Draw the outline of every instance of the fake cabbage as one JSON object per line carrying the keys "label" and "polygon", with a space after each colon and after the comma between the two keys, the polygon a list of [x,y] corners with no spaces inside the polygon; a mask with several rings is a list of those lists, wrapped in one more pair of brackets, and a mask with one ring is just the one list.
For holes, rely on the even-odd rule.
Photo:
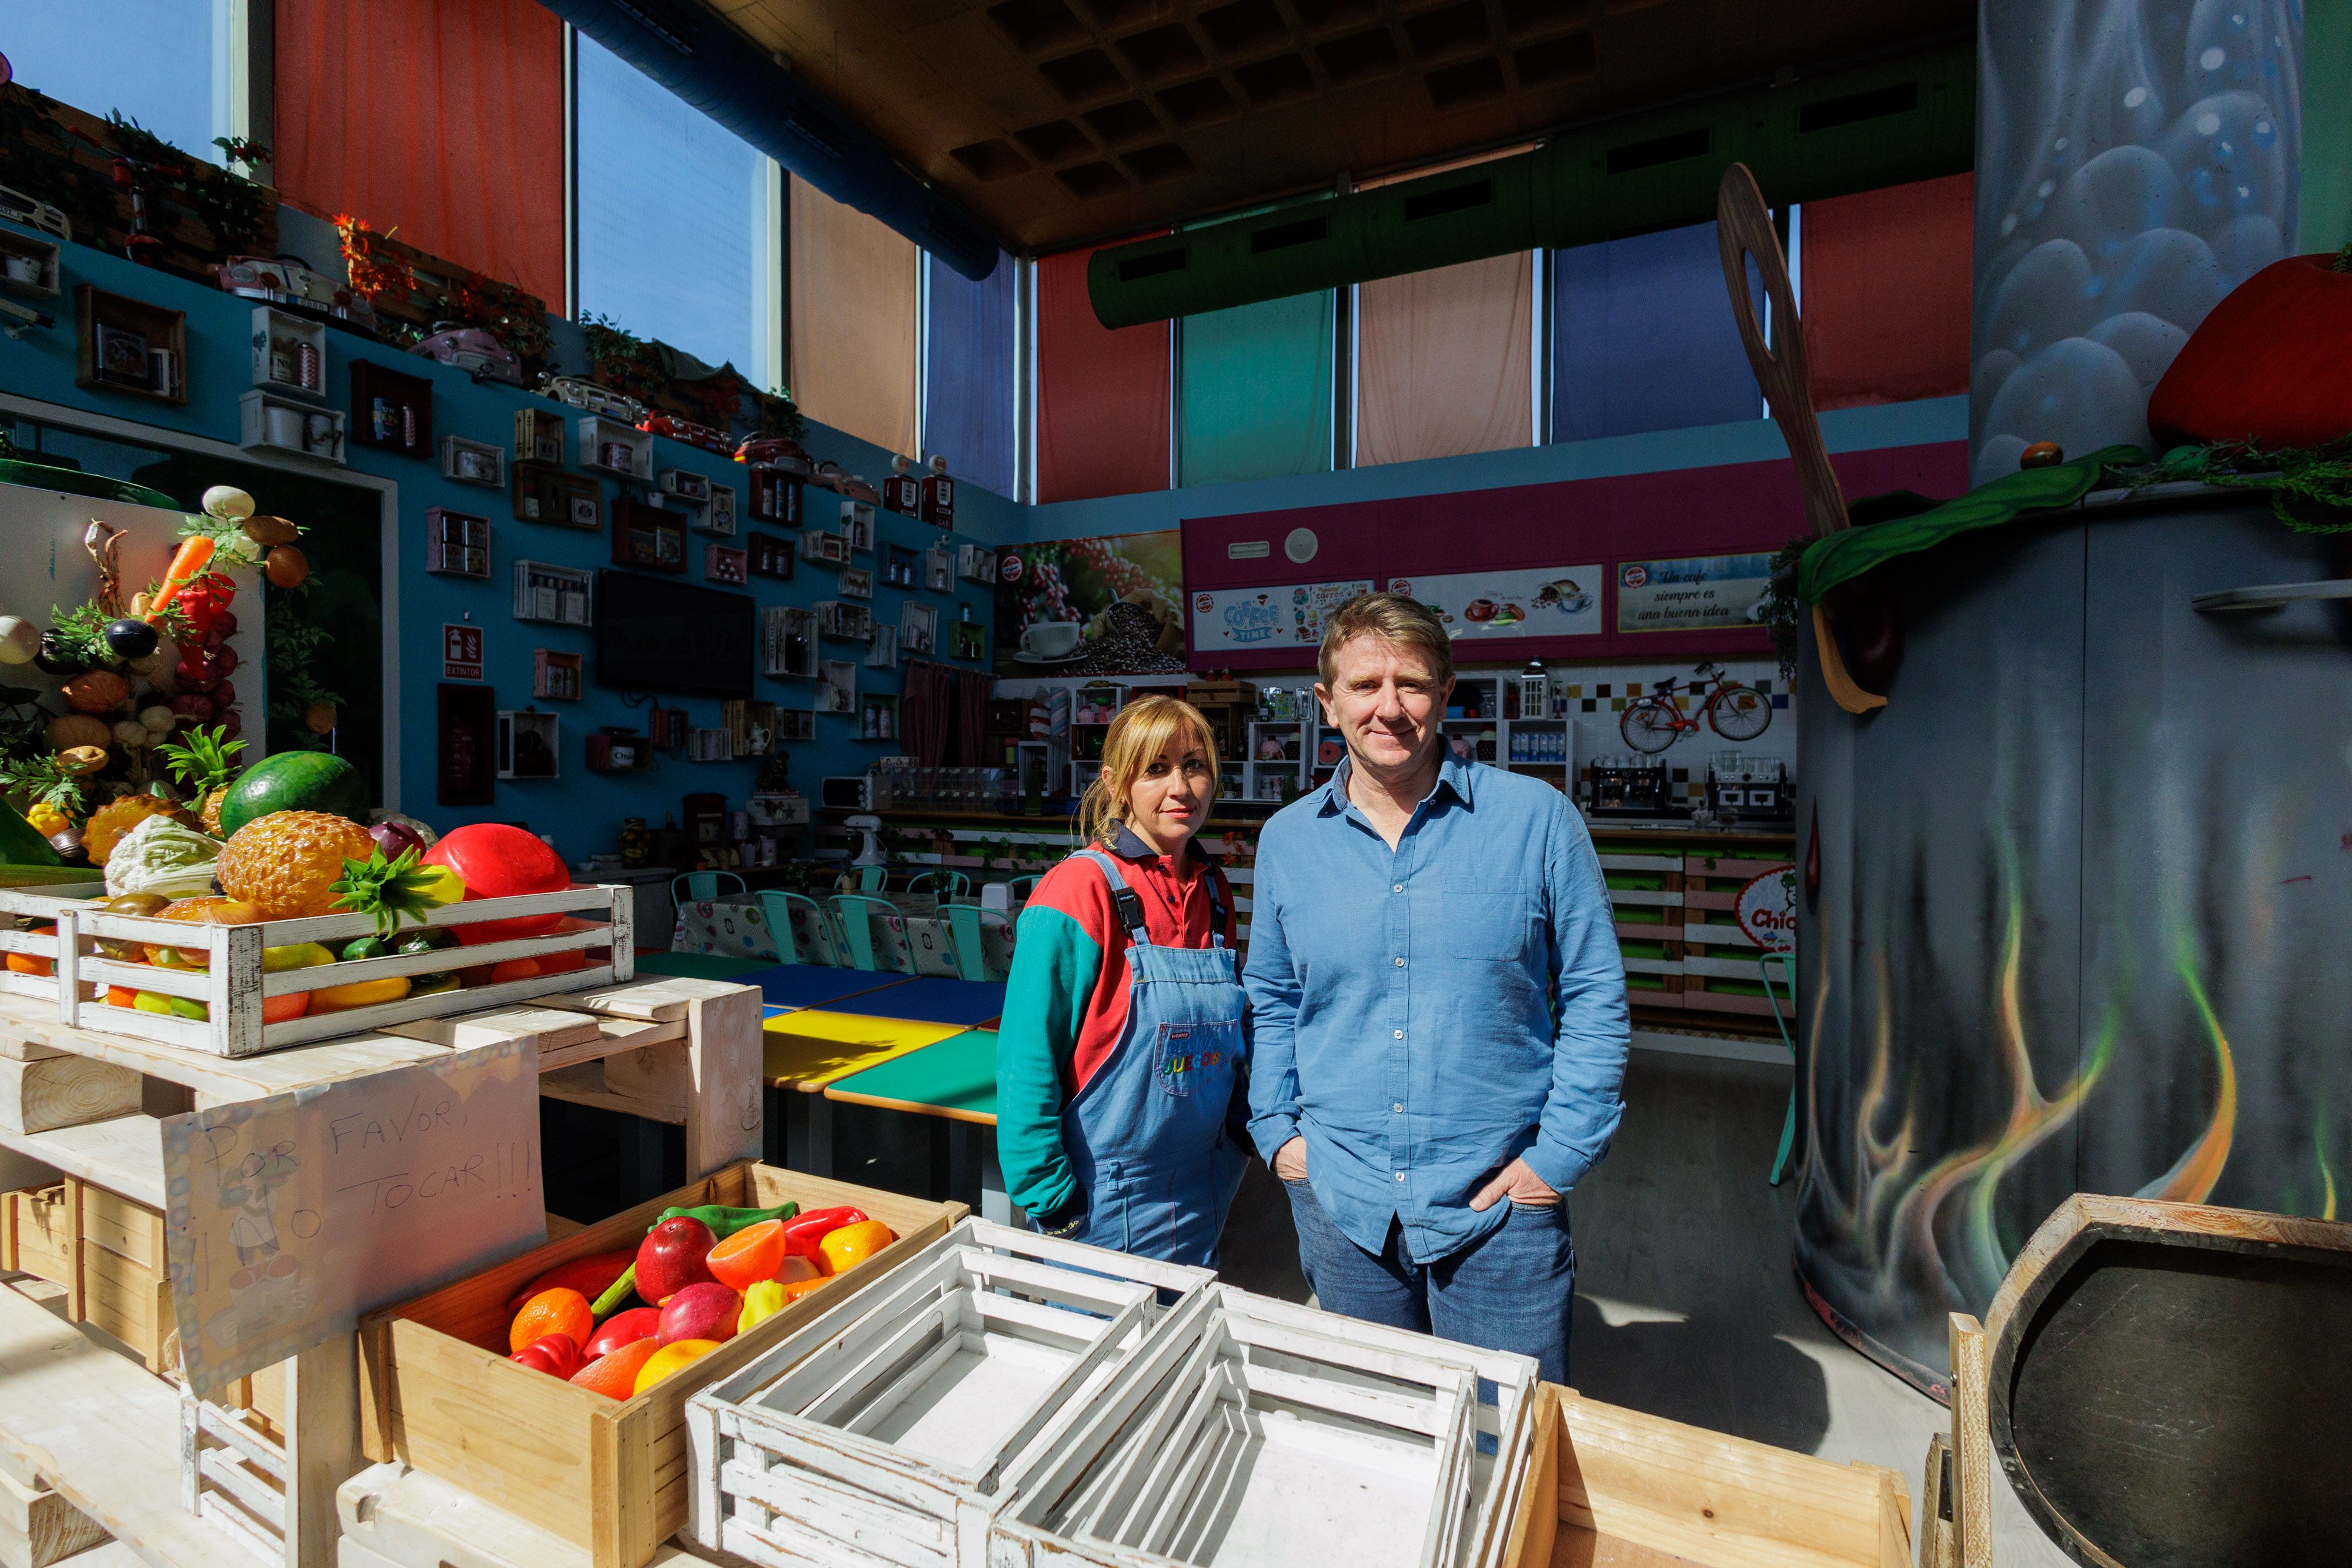
{"label": "fake cabbage", "polygon": [[211,893],[218,857],[224,846],[221,841],[163,815],[146,818],[118,843],[105,864],[105,886],[110,896],[141,892],[175,898],[200,896]]}

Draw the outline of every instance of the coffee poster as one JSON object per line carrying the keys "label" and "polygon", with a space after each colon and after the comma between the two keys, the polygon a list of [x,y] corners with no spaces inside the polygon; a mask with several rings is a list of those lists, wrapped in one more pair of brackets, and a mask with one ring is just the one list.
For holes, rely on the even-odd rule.
{"label": "coffee poster", "polygon": [[1389,579],[1387,590],[1416,600],[1437,615],[1454,642],[1598,634],[1604,629],[1600,606],[1604,568],[1595,564]]}
{"label": "coffee poster", "polygon": [[1009,676],[1145,674],[1180,672],[1186,667],[1181,535],[1176,529],[1157,532],[1043,542],[1000,549],[996,553],[995,622],[996,673]]}
{"label": "coffee poster", "polygon": [[1761,601],[1770,583],[1770,556],[1765,553],[1617,563],[1616,632],[1675,632],[1751,628],[1758,625]]}
{"label": "coffee poster", "polygon": [[1219,653],[1301,648],[1308,663],[1322,641],[1323,617],[1352,600],[1373,591],[1373,582],[1364,580],[1312,584],[1203,591],[1192,596],[1192,644],[1207,665],[1213,667]]}

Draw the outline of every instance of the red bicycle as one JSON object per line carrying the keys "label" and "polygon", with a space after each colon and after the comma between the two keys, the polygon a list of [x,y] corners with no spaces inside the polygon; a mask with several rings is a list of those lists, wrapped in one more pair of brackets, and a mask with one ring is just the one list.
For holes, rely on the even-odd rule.
{"label": "red bicycle", "polygon": [[[1745,684],[1731,680],[1721,667],[1710,662],[1695,666],[1695,674],[1715,685],[1702,706],[1706,724],[1727,739],[1744,742],[1758,737],[1769,727],[1773,715],[1769,697]],[[1638,753],[1654,754],[1665,751],[1686,733],[1696,733],[1700,727],[1699,718],[1684,715],[1673,698],[1680,681],[1671,677],[1656,683],[1654,692],[1629,702],[1621,716],[1621,735]]]}

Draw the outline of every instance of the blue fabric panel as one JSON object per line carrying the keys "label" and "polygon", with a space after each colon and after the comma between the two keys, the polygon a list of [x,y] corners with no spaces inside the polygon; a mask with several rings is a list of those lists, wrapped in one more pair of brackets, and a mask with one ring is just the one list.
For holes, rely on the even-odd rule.
{"label": "blue fabric panel", "polygon": [[1009,497],[1014,485],[1014,396],[1015,265],[1010,256],[1002,256],[991,277],[975,284],[945,266],[928,265],[927,369],[924,393],[924,455],[944,455],[950,476]]}
{"label": "blue fabric panel", "polygon": [[1762,396],[1748,364],[1726,292],[1715,224],[1709,223],[1554,252],[1554,363],[1551,440],[1559,443],[1759,419]]}

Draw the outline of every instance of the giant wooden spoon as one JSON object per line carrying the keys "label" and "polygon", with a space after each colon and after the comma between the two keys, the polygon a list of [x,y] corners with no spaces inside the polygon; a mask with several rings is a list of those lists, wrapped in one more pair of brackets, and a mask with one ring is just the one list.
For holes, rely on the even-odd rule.
{"label": "giant wooden spoon", "polygon": [[[1816,537],[1825,537],[1850,525],[1842,492],[1822,442],[1811,401],[1801,319],[1776,229],[1751,172],[1736,162],[1726,169],[1719,186],[1717,215],[1719,248],[1734,316],[1752,370],[1790,452],[1801,484],[1807,515]],[[1864,690],[1850,675],[1821,606],[1815,604],[1811,616],[1824,685],[1842,708],[1857,715],[1885,706],[1885,697]],[[1768,344],[1749,294],[1746,266],[1752,257],[1780,327],[1777,344]]]}

